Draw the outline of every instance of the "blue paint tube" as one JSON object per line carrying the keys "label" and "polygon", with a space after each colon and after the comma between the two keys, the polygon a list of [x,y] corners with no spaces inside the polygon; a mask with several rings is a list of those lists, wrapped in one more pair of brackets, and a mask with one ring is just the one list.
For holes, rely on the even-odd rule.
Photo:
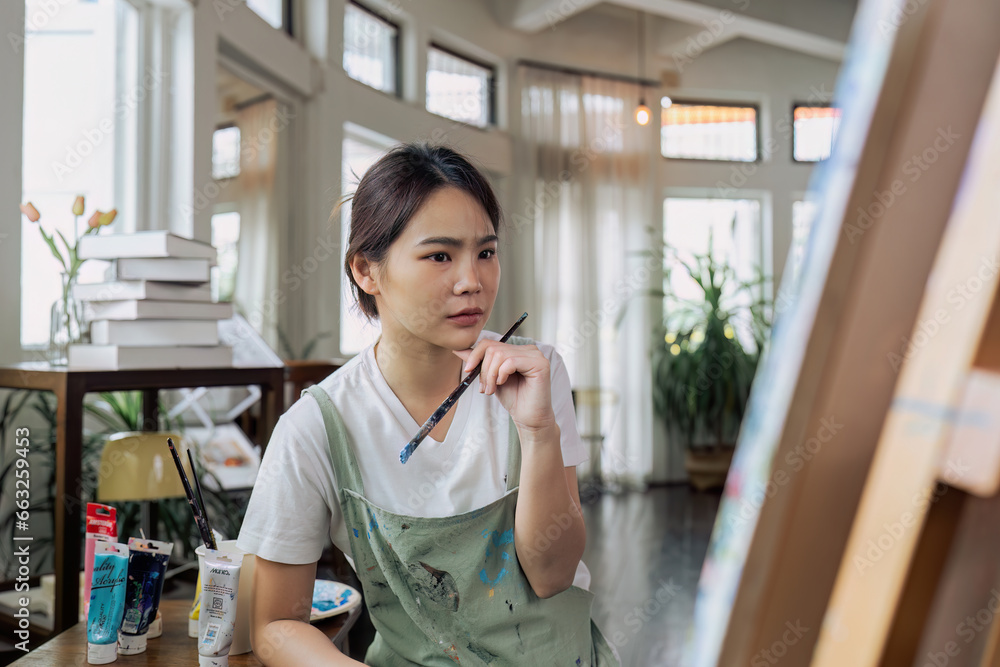
{"label": "blue paint tube", "polygon": [[146,650],[148,628],[156,615],[162,591],[165,572],[172,548],[172,543],[133,538],[128,541],[129,555],[124,611],[118,639],[118,653],[124,655],[140,654]]}
{"label": "blue paint tube", "polygon": [[95,545],[95,554],[90,604],[88,612],[87,631],[89,664],[107,664],[117,660],[117,647],[118,631],[123,614],[128,561],[128,549],[126,545],[115,542],[100,542]]}

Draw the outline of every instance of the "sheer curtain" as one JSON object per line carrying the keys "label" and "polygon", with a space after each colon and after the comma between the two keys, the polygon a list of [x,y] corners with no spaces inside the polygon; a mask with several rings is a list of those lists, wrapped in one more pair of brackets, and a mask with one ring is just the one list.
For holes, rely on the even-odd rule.
{"label": "sheer curtain", "polygon": [[[573,386],[577,390],[578,410],[599,411],[605,439],[600,460],[603,482],[641,489],[650,479],[654,462],[649,357],[652,330],[646,293],[660,274],[660,259],[651,251],[652,191],[650,142],[656,142],[655,132],[637,125],[632,116],[641,91],[633,84],[524,66],[518,69],[522,96],[521,130],[516,145],[518,203],[511,216],[516,252],[531,259],[525,272],[518,268],[517,298],[534,308],[539,339],[555,344],[566,361]],[[582,406],[580,398],[597,391],[598,406]]]}
{"label": "sheer curtain", "polygon": [[283,197],[279,189],[284,179],[276,177],[282,149],[277,120],[278,103],[272,98],[239,110],[237,118],[241,139],[240,172],[237,178],[240,221],[240,235],[238,245],[238,262],[234,293],[234,300],[244,312],[248,320],[273,348],[277,349],[277,333],[278,305],[273,298],[273,292],[278,286],[279,258],[279,207]]}

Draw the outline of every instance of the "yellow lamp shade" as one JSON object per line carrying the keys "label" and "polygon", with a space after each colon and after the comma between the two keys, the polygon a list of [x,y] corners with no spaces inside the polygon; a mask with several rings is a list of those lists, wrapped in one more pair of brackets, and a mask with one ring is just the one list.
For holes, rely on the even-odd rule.
{"label": "yellow lamp shade", "polygon": [[167,443],[168,436],[173,440],[184,465],[186,474],[191,481],[192,475],[181,437],[176,433],[153,432],[129,432],[112,435],[106,443],[102,453],[98,476],[97,501],[102,502],[129,501],[143,501],[186,496],[185,492]]}

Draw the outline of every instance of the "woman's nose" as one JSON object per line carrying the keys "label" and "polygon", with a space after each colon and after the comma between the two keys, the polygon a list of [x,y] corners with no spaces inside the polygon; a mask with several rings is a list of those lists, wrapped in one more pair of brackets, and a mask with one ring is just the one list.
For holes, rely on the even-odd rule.
{"label": "woman's nose", "polygon": [[472,261],[456,263],[458,273],[454,287],[455,294],[475,293],[480,291],[482,287],[475,261]]}

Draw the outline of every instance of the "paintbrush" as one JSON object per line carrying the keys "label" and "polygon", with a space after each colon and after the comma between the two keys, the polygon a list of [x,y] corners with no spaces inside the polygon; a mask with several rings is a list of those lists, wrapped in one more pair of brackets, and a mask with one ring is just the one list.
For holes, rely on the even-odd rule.
{"label": "paintbrush", "polygon": [[217,550],[217,544],[215,539],[213,530],[211,528],[206,506],[203,499],[203,494],[200,482],[200,477],[198,474],[190,447],[187,452],[191,469],[195,480],[195,490],[197,495],[197,499],[200,511],[204,519],[211,541],[210,549]]}
{"label": "paintbrush", "polygon": [[206,548],[213,549],[214,539],[204,517],[201,512],[192,490],[190,483],[183,469],[182,463],[171,438],[167,438],[167,443],[172,455],[180,477],[189,503]]}
{"label": "paintbrush", "polygon": [[[400,454],[400,461],[405,465],[417,447],[453,406],[464,392],[479,375],[482,367],[481,361],[460,384],[444,401],[427,420],[417,433],[402,450]],[[527,316],[525,311],[500,339],[501,343],[506,342]]]}

